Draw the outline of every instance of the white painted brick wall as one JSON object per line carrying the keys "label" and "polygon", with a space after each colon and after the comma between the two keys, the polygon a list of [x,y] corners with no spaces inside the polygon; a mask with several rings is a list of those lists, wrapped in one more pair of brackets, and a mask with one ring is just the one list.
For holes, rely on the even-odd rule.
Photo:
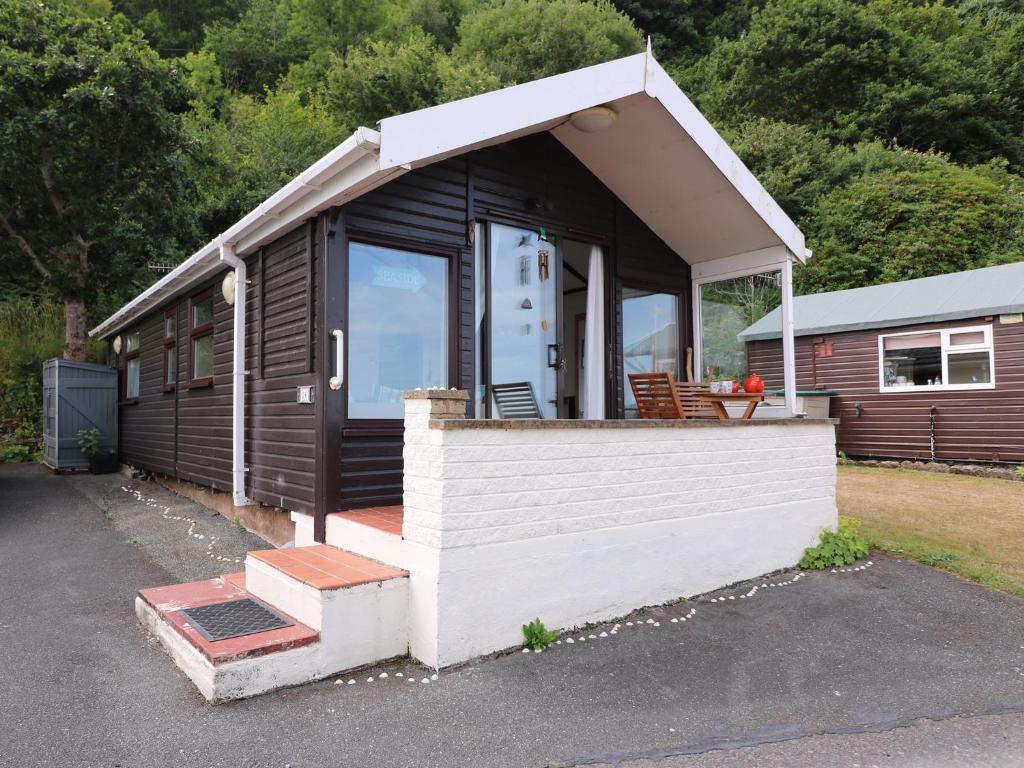
{"label": "white painted brick wall", "polygon": [[519,643],[521,624],[539,615],[549,627],[566,627],[623,614],[634,608],[696,593],[794,564],[821,529],[836,524],[834,426],[818,422],[717,426],[510,429],[480,428],[442,429],[431,423],[430,400],[415,400],[407,412],[405,456],[405,538],[438,551],[437,644],[435,651],[412,650],[425,661],[443,666]]}

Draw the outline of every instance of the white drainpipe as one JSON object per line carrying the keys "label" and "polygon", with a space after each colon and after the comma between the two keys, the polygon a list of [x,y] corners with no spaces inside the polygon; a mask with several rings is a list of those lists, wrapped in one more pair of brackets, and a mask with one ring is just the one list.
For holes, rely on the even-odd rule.
{"label": "white drainpipe", "polygon": [[219,256],[221,261],[231,266],[234,271],[234,289],[235,299],[233,309],[232,418],[232,501],[235,506],[244,506],[251,503],[245,494],[245,478],[246,472],[244,442],[245,378],[247,373],[245,369],[245,336],[247,273],[246,262],[235,255],[234,245],[222,241],[219,246]]}

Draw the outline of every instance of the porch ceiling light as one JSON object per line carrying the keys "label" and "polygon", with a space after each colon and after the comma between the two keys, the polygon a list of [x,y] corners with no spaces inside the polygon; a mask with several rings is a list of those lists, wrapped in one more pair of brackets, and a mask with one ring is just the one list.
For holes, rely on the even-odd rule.
{"label": "porch ceiling light", "polygon": [[614,109],[604,106],[595,106],[573,113],[568,120],[576,129],[586,133],[592,133],[604,130],[611,126],[617,118],[617,114]]}

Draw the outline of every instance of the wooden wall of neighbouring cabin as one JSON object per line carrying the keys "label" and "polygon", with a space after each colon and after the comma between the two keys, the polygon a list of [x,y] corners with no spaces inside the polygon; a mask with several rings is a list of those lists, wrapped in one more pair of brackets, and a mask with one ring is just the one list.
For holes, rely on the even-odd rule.
{"label": "wooden wall of neighbouring cabin", "polygon": [[[690,267],[655,235],[558,141],[545,132],[484,149],[410,172],[344,206],[342,212],[347,238],[368,236],[441,253],[451,253],[457,266],[459,302],[456,386],[473,391],[475,384],[475,283],[473,249],[467,237],[471,221],[495,221],[537,229],[543,225],[560,236],[603,245],[611,264],[612,284],[606,287],[612,308],[611,326],[616,335],[614,349],[621,349],[622,324],[617,302],[623,283],[679,292],[683,317],[689,317]],[[339,424],[327,433],[340,433],[340,508],[401,503],[402,486],[402,424],[388,427]],[[623,412],[622,361],[616,352],[609,389],[611,412]],[[683,323],[682,347],[691,344],[688,323]]]}
{"label": "wooden wall of neighbouring cabin", "polygon": [[[797,337],[795,345],[798,389],[830,389],[839,393],[831,402],[831,416],[840,418],[837,434],[837,448],[850,456],[919,459],[930,459],[930,406],[936,405],[936,458],[942,460],[1007,461],[1017,463],[1024,461],[1024,324],[1001,324],[997,318],[979,318],[940,323],[846,332],[822,336]],[[996,389],[985,390],[879,392],[878,335],[883,334],[989,324],[993,326]],[[781,341],[754,341],[747,345],[749,369],[762,375],[769,387],[782,387]],[[825,339],[832,344],[832,357],[815,356],[815,345]]]}
{"label": "wooden wall of neighbouring cabin", "polygon": [[[120,456],[125,463],[223,491],[231,490],[231,420],[233,308],[224,301],[219,286],[227,269],[145,316],[142,321],[121,331],[121,335],[140,330],[140,395],[137,401],[120,405]],[[249,279],[246,328],[246,364],[249,371],[246,392],[246,434],[247,494],[254,500],[292,510],[312,512],[315,492],[314,406],[296,404],[296,386],[315,384],[315,336],[314,317],[316,242],[312,225],[303,224],[246,259]],[[208,288],[214,289],[214,378],[210,387],[189,388],[189,298]],[[174,391],[163,391],[163,323],[166,310],[172,307],[177,311],[178,374]],[[116,361],[124,377],[124,355]]]}

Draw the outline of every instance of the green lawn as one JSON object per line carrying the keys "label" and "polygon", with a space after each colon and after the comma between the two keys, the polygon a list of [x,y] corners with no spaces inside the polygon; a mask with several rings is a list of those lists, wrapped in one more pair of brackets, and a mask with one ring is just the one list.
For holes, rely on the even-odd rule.
{"label": "green lawn", "polygon": [[873,548],[948,570],[969,580],[1024,597],[1024,483],[1011,481],[918,471],[839,466],[837,498],[840,513],[861,521],[863,532]]}

